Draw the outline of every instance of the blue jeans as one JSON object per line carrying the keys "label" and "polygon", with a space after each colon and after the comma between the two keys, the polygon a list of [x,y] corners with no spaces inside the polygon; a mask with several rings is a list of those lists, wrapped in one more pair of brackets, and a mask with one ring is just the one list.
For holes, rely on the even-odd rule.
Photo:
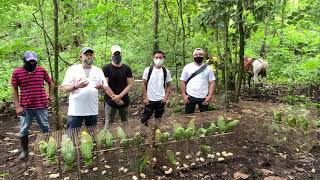
{"label": "blue jeans", "polygon": [[84,119],[85,121],[85,125],[88,126],[92,126],[97,124],[98,115],[92,115],[88,116],[68,116],[67,119],[67,129],[78,128],[82,126],[82,123]]}
{"label": "blue jeans", "polygon": [[50,131],[50,129],[48,121],[48,110],[46,109],[24,109],[25,116],[20,116],[20,121],[21,125],[20,130],[20,137],[27,136],[29,133],[29,129],[32,123],[33,118],[34,116],[42,131],[43,132],[45,133]]}
{"label": "blue jeans", "polygon": [[128,106],[120,107],[116,108],[111,106],[106,103],[105,104],[105,116],[106,114],[105,123],[105,128],[108,128],[109,123],[114,123],[115,121],[115,116],[118,109],[119,113],[119,114],[122,122],[127,121],[128,121],[129,118],[128,113],[129,115],[128,110]]}

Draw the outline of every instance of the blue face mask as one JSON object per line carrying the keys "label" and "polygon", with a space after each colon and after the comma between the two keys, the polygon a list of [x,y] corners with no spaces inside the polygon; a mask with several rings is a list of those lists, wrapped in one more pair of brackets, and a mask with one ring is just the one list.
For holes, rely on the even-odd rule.
{"label": "blue face mask", "polygon": [[119,55],[116,55],[112,56],[111,60],[116,64],[119,64],[121,61],[122,57]]}
{"label": "blue face mask", "polygon": [[91,59],[86,59],[85,58],[84,63],[88,65],[92,65],[94,61],[94,58],[89,58]]}

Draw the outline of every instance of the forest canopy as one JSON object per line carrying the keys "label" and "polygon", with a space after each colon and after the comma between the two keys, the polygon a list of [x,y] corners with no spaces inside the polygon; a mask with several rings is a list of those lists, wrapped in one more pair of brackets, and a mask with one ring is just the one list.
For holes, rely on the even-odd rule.
{"label": "forest canopy", "polygon": [[[192,61],[192,52],[194,48],[200,47],[207,51],[209,55],[216,57],[222,62],[226,62],[220,68],[226,65],[229,69],[228,74],[229,81],[234,82],[238,73],[239,55],[239,12],[237,8],[239,1],[243,7],[242,18],[245,44],[244,56],[264,59],[269,62],[268,83],[272,84],[309,85],[320,84],[320,2],[311,0],[202,0],[93,0],[83,1],[61,0],[59,4],[59,45],[59,85],[63,77],[66,69],[71,65],[79,62],[79,50],[86,45],[94,48],[96,56],[95,66],[101,67],[110,62],[111,53],[110,49],[113,44],[119,44],[123,50],[123,59],[125,63],[131,66],[135,79],[141,79],[144,68],[152,63],[152,52],[156,46],[166,53],[166,59],[165,66],[170,69],[173,75],[174,83],[178,80],[184,65]],[[11,87],[10,80],[13,69],[22,65],[22,53],[28,49],[37,52],[40,57],[40,64],[48,69],[53,76],[54,34],[54,10],[52,1],[39,0],[35,1],[28,0],[24,1],[10,0],[1,2],[0,11],[2,23],[0,25],[0,58],[2,62],[0,81],[0,100],[7,101],[11,99]],[[155,16],[158,12],[158,24],[155,23]],[[154,30],[156,24],[157,31]]]}

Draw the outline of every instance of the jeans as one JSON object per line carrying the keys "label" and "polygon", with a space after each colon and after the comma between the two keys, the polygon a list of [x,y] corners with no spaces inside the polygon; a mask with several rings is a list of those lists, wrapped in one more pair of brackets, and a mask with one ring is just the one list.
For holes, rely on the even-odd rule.
{"label": "jeans", "polygon": [[203,103],[205,100],[205,98],[196,98],[191,96],[190,95],[188,99],[189,101],[185,106],[185,113],[187,114],[194,113],[196,105],[198,104],[200,112],[208,111],[208,105],[204,105]]}
{"label": "jeans", "polygon": [[85,125],[88,126],[92,126],[97,124],[98,115],[91,115],[87,116],[68,116],[67,119],[67,129],[78,128],[82,126],[83,119],[85,121]]}
{"label": "jeans", "polygon": [[107,128],[109,124],[110,123],[114,123],[115,121],[115,116],[118,109],[119,113],[119,114],[122,122],[127,121],[128,121],[129,117],[128,108],[130,106],[118,107],[113,107],[109,105],[106,102],[105,104],[105,115],[106,113],[105,122],[105,127]]}
{"label": "jeans", "polygon": [[28,135],[29,133],[29,129],[32,123],[33,118],[34,116],[42,131],[43,132],[45,133],[50,131],[50,129],[48,121],[48,110],[46,109],[24,109],[25,116],[20,116],[20,125],[21,123],[20,132],[20,137],[23,137]]}
{"label": "jeans", "polygon": [[141,122],[147,125],[148,120],[149,120],[153,113],[154,111],[155,115],[155,118],[161,118],[164,112],[165,108],[165,104],[161,101],[149,101],[149,104],[145,106],[141,119]]}

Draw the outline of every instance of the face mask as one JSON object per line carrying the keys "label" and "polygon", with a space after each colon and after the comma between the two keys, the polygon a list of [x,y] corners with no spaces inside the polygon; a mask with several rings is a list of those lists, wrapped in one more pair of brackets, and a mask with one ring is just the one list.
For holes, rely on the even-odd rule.
{"label": "face mask", "polygon": [[203,57],[194,57],[194,61],[198,64],[201,64],[203,60]]}
{"label": "face mask", "polygon": [[156,58],[158,59],[154,59],[154,64],[158,66],[162,65],[164,61],[164,59],[160,59]]}
{"label": "face mask", "polygon": [[24,61],[24,66],[23,66],[25,70],[29,72],[33,72],[35,69],[37,65],[37,63],[32,64],[29,62]]}
{"label": "face mask", "polygon": [[119,64],[121,61],[121,56],[119,55],[116,55],[112,56],[111,60],[112,58],[112,60],[115,64]]}
{"label": "face mask", "polygon": [[92,58],[90,59],[85,59],[84,62],[86,65],[92,65],[94,61],[94,59]]}

